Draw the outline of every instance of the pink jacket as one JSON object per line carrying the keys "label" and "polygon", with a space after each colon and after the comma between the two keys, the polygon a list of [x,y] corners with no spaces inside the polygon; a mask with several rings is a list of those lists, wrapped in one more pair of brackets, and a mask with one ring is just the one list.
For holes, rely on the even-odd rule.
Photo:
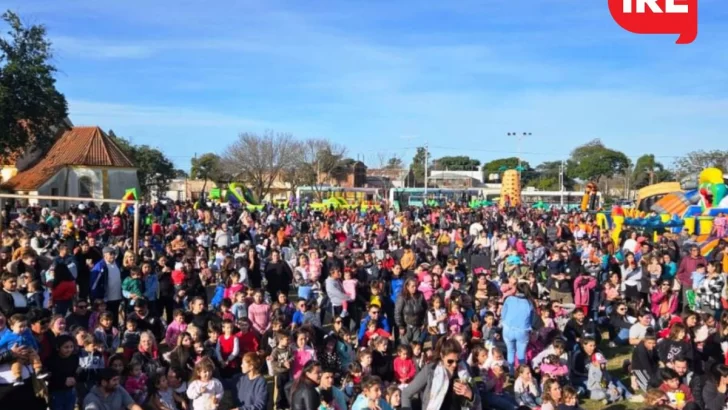
{"label": "pink jacket", "polygon": [[540,368],[542,374],[548,375],[552,377],[561,377],[569,375],[569,369],[566,365],[562,365],[542,364]]}
{"label": "pink jacket", "polygon": [[588,277],[582,276],[578,276],[574,281],[574,290],[575,296],[574,300],[576,306],[589,306],[590,300],[590,291],[597,286],[597,282],[595,278],[590,276]]}
{"label": "pink jacket", "polygon": [[312,348],[308,347],[304,347],[303,349],[294,350],[293,362],[291,368],[294,380],[298,378],[301,374],[304,367],[307,362],[311,360],[315,360],[315,352]]}
{"label": "pink jacket", "polygon": [[261,335],[266,332],[270,323],[270,306],[266,304],[260,304],[252,303],[248,308],[248,317],[254,329]]}
{"label": "pink jacket", "polygon": [[[651,310],[653,314],[657,317],[661,316],[660,313],[660,307],[663,302],[668,296],[664,293],[659,290],[651,295]],[[673,293],[668,300],[668,314],[673,315],[677,310],[678,303],[678,299],[677,294]]]}
{"label": "pink jacket", "polygon": [[179,336],[186,331],[187,327],[187,323],[180,323],[175,320],[168,326],[166,333],[165,338],[166,345],[170,347],[176,347]]}
{"label": "pink jacket", "polygon": [[224,294],[224,298],[228,298],[229,299],[233,302],[235,301],[235,296],[236,292],[245,290],[244,289],[244,285],[240,283],[238,283],[226,288]]}
{"label": "pink jacket", "polygon": [[135,395],[139,393],[146,388],[147,378],[147,374],[142,374],[137,378],[130,376],[127,379],[124,387],[127,392],[131,395]]}

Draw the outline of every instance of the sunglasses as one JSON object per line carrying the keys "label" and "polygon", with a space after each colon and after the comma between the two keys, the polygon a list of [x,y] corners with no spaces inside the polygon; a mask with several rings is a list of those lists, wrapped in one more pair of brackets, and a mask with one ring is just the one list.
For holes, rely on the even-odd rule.
{"label": "sunglasses", "polygon": [[445,361],[447,365],[452,365],[456,363],[457,363],[458,360],[454,359],[449,359]]}
{"label": "sunglasses", "polygon": [[89,307],[86,305],[77,305],[77,308],[81,309],[85,309]]}

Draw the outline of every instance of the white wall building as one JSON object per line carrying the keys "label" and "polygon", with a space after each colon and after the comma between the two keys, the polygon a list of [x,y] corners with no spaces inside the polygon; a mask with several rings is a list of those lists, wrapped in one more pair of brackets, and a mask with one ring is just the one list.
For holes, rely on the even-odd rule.
{"label": "white wall building", "polygon": [[[47,152],[35,161],[24,164],[21,160],[3,166],[0,172],[0,188],[21,194],[60,196],[89,198],[89,201],[103,199],[121,199],[127,189],[134,188],[139,189],[136,169],[132,162],[104,131],[97,127],[72,127],[64,132]],[[71,203],[67,201],[58,202],[44,201],[31,201],[31,205],[38,203],[66,210]]]}

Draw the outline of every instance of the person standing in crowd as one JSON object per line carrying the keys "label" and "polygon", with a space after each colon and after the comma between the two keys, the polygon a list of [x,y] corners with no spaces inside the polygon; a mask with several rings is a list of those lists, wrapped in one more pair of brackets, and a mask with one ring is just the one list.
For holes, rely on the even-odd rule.
{"label": "person standing in crowd", "polygon": [[506,298],[501,312],[503,331],[503,338],[507,347],[508,362],[512,373],[515,371],[515,360],[517,357],[519,363],[526,363],[526,349],[529,342],[535,310],[532,302],[527,296],[530,292],[526,283],[519,283],[517,286],[517,293],[513,296]]}
{"label": "person standing in crowd", "polygon": [[[122,282],[121,271],[116,261],[116,255],[115,250],[111,247],[106,247],[103,251],[103,259],[94,265],[91,270],[91,287],[90,296],[94,299],[100,299],[104,300],[108,311],[112,312],[115,326],[118,326],[118,315],[119,309],[123,300],[122,291]],[[93,263],[91,259],[85,261],[89,266]]]}

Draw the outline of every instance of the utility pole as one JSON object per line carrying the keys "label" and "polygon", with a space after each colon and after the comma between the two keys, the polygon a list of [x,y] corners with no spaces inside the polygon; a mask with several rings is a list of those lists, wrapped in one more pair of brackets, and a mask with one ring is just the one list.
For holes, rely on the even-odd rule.
{"label": "utility pole", "polygon": [[427,197],[428,189],[428,156],[429,158],[428,149],[428,144],[426,140],[424,146],[425,151],[424,166],[424,194],[425,198]]}
{"label": "utility pole", "polygon": [[565,180],[565,161],[562,160],[560,166],[559,178],[560,192],[560,206],[562,207],[564,206],[564,202]]}

